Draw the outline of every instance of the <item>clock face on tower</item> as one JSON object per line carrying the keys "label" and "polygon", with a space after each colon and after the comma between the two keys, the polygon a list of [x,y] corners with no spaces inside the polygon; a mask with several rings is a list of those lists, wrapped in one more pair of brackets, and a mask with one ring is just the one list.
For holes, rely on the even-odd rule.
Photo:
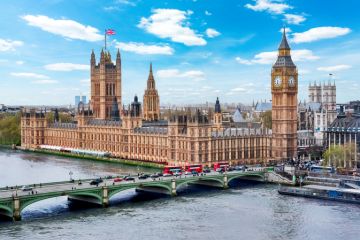
{"label": "clock face on tower", "polygon": [[280,76],[276,76],[278,77],[275,77],[274,84],[277,88],[278,87],[281,85],[282,81]]}
{"label": "clock face on tower", "polygon": [[296,86],[295,85],[295,80],[293,76],[290,76],[289,80],[288,78],[288,85],[292,87]]}

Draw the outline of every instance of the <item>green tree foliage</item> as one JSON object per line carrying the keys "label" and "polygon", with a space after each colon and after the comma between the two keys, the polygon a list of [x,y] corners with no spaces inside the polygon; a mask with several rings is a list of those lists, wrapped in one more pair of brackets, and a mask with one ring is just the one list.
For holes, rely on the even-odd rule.
{"label": "green tree foliage", "polygon": [[20,145],[21,141],[20,124],[20,112],[15,115],[3,114],[0,118],[0,144],[5,145],[11,145],[13,144]]}
{"label": "green tree foliage", "polygon": [[355,145],[353,142],[352,144],[348,143],[344,145],[338,145],[332,146],[325,151],[323,155],[324,160],[323,163],[324,166],[333,166],[337,168],[351,168],[354,166],[355,162]]}
{"label": "green tree foliage", "polygon": [[[73,117],[71,115],[64,113],[59,113],[59,121],[63,123],[68,123],[73,121]],[[46,114],[46,119],[49,123],[53,123],[54,121],[54,112],[49,112],[47,113]]]}
{"label": "green tree foliage", "polygon": [[272,111],[270,110],[267,111],[260,114],[261,123],[262,122],[264,126],[265,127],[271,129],[272,129]]}

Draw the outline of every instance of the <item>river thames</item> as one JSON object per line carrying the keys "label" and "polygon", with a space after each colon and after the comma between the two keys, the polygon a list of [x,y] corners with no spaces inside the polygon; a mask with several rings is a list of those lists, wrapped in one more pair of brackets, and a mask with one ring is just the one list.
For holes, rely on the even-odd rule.
{"label": "river thames", "polygon": [[[342,239],[359,239],[360,213],[360,206],[348,204],[284,196],[278,194],[276,185],[238,181],[230,183],[231,188],[227,190],[209,188],[189,187],[182,189],[177,197],[151,196],[137,193],[133,190],[123,191],[111,199],[109,208],[80,208],[69,203],[66,197],[61,197],[40,201],[25,208],[22,214],[22,222],[0,222],[0,239],[78,239],[228,239],[250,239],[254,240],[267,239],[325,239],[329,240]],[[34,183],[68,180],[70,171],[74,179],[142,172],[153,172],[157,170],[146,168],[140,168],[118,164],[67,158],[0,149],[0,187],[11,185],[22,185]]]}

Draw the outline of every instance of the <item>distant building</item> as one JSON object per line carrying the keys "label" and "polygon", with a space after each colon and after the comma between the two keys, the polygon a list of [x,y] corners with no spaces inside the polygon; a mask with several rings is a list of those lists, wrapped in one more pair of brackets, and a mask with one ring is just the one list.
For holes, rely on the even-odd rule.
{"label": "distant building", "polygon": [[356,143],[355,154],[355,162],[357,162],[357,167],[360,167],[359,161],[360,135],[360,104],[357,105],[356,102],[353,102],[353,113],[345,113],[343,105],[340,107],[340,111],[337,117],[329,126],[326,131],[326,143],[327,147],[331,147],[333,145],[340,145],[348,143]]}
{"label": "distant building", "polygon": [[80,96],[75,96],[75,108],[77,108],[81,100]]}
{"label": "distant building", "polygon": [[313,84],[309,83],[308,91],[309,93],[308,102],[298,103],[298,131],[308,130],[310,135],[312,131],[315,140],[315,144],[322,147],[324,143],[325,133],[327,129],[334,120],[337,114],[336,107],[336,87],[335,83],[323,83],[317,84],[316,82]]}
{"label": "distant building", "polygon": [[85,104],[87,104],[87,97],[85,96],[81,96],[81,101]]}

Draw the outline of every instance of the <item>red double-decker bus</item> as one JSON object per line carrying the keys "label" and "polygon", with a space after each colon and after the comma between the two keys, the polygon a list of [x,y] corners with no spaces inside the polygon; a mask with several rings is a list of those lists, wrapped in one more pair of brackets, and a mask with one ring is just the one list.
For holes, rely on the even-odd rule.
{"label": "red double-decker bus", "polygon": [[198,173],[202,173],[203,171],[203,166],[200,164],[194,164],[192,165],[186,165],[185,167],[185,171],[190,172],[196,171]]}
{"label": "red double-decker bus", "polygon": [[163,172],[163,174],[172,174],[172,176],[175,172],[180,173],[182,172],[182,167],[180,166],[165,166]]}
{"label": "red double-decker bus", "polygon": [[224,171],[226,167],[226,170],[229,166],[229,163],[227,162],[216,162],[218,163],[214,163],[214,170],[215,172],[218,168],[222,168]]}

